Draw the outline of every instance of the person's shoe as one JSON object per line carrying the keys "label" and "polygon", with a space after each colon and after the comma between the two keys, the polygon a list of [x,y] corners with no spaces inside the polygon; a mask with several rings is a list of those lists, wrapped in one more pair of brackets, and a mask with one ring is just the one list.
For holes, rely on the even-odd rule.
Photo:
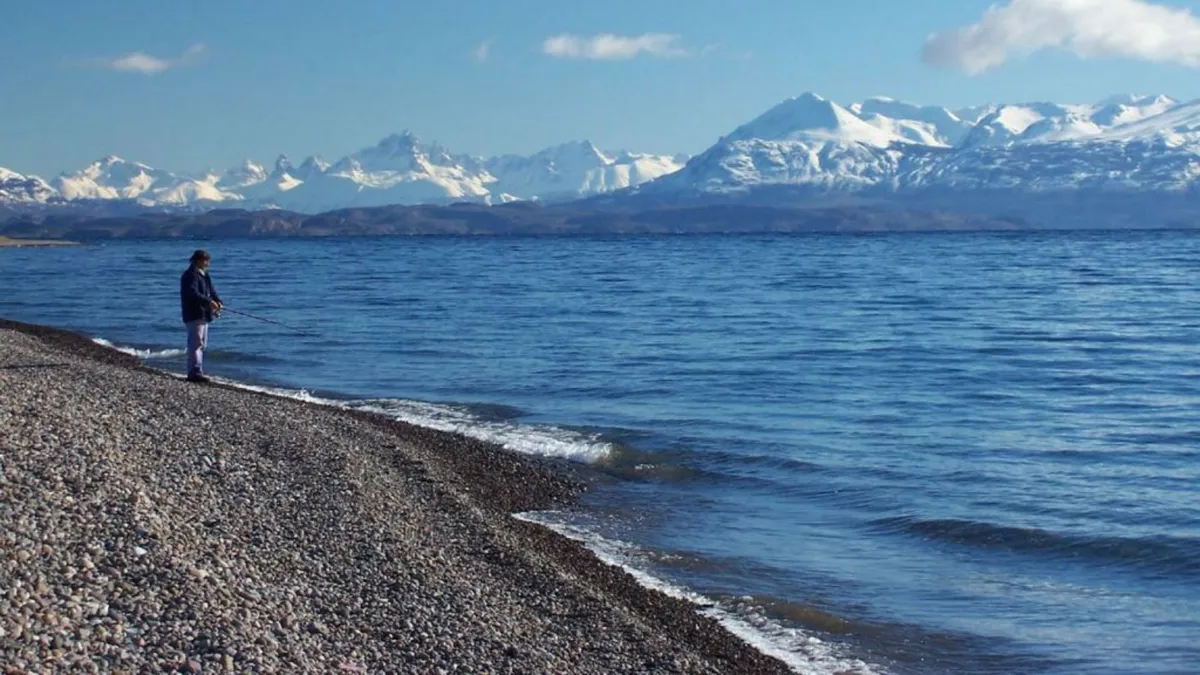
{"label": "person's shoe", "polygon": [[193,372],[188,374],[186,378],[188,382],[201,383],[210,383],[212,382],[211,378],[199,372]]}

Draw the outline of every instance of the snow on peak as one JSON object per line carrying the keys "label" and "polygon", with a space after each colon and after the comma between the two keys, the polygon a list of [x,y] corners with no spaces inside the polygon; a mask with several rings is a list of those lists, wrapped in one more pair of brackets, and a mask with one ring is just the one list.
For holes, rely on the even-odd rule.
{"label": "snow on peak", "polygon": [[382,139],[375,147],[380,154],[393,154],[401,152],[409,152],[421,146],[421,141],[416,135],[407,130],[398,133],[394,133]]}
{"label": "snow on peak", "polygon": [[591,141],[583,140],[553,146],[534,154],[531,159],[564,166],[562,168],[585,166],[590,168],[609,165],[616,161],[597,148]]}
{"label": "snow on peak", "polygon": [[1020,106],[1008,105],[1000,108],[985,119],[991,124],[1015,134],[1022,133],[1031,125],[1045,118],[1044,114],[1030,106]]}
{"label": "snow on peak", "polygon": [[0,205],[9,204],[29,205],[44,204],[55,200],[59,197],[57,191],[41,178],[36,176],[26,176],[0,166]]}
{"label": "snow on peak", "polygon": [[1026,104],[1022,105],[1003,105],[979,121],[963,141],[965,147],[1004,145],[1014,142],[1026,132],[1032,125],[1049,117],[1065,117],[1071,113],[1065,109],[1053,104]]}
{"label": "snow on peak", "polygon": [[305,180],[317,174],[323,173],[330,168],[331,164],[319,156],[309,156],[304,161],[293,173],[301,180]]}
{"label": "snow on peak", "polygon": [[855,112],[867,122],[872,125],[913,142],[936,146],[952,146],[958,144],[967,134],[973,125],[964,121],[949,109],[938,106],[923,106],[886,97],[874,97],[854,106]]}
{"label": "snow on peak", "polygon": [[435,142],[427,146],[420,138],[408,130],[398,133],[394,133],[386,137],[374,146],[363,150],[352,155],[365,165],[381,164],[386,165],[392,161],[398,161],[404,166],[409,166],[418,162],[421,158],[440,157],[447,155],[444,148]]}
{"label": "snow on peak", "polygon": [[1074,142],[1103,135],[1108,131],[1140,120],[1157,117],[1177,106],[1176,100],[1164,96],[1123,95],[1110,97],[1096,105],[1056,104],[1043,102],[1000,106],[978,122],[962,144],[966,147],[1003,146],[1018,143],[1043,143],[1063,141]]}
{"label": "snow on peak", "polygon": [[233,168],[226,172],[217,182],[217,186],[224,189],[232,189],[247,188],[261,183],[267,180],[269,175],[264,167],[248,158],[245,158],[239,167]]}
{"label": "snow on peak", "polygon": [[904,138],[888,131],[868,124],[851,111],[814,93],[807,93],[784,101],[748,123],[739,127],[723,140],[730,142],[754,140],[767,141],[830,141],[838,143],[856,143],[877,147],[886,147],[896,142],[905,142]]}
{"label": "snow on peak", "polygon": [[169,172],[155,169],[144,164],[124,160],[114,155],[110,155],[89,165],[80,171],[62,174],[54,180],[54,187],[67,199],[135,199],[173,178]]}
{"label": "snow on peak", "polygon": [[53,188],[64,200],[109,200],[114,199],[135,200],[142,205],[181,205],[204,201],[240,200],[241,196],[227,187],[218,184],[222,176],[208,175],[197,179],[154,168],[142,163],[124,160],[114,154],[88,165],[81,171],[62,174],[53,181]]}
{"label": "snow on peak", "polygon": [[984,105],[970,106],[956,109],[952,111],[955,115],[966,123],[972,126],[977,124],[985,118],[997,110],[1001,106],[994,104],[982,104]]}
{"label": "snow on peak", "polygon": [[1166,96],[1144,96],[1110,97],[1111,99],[1124,98],[1129,99],[1118,102],[1113,101],[1099,107],[1092,115],[1092,120],[1103,127],[1114,127],[1162,114],[1178,105],[1178,101]]}
{"label": "snow on peak", "polygon": [[361,150],[344,158],[328,169],[328,173],[348,175],[363,173],[429,173],[433,164],[452,169],[455,164],[454,159],[439,145],[435,143],[427,147],[415,134],[405,130],[400,133],[394,133],[384,138],[375,145]]}
{"label": "snow on peak", "polygon": [[679,170],[683,165],[673,157],[623,151],[612,153],[604,153],[592,142],[585,140],[556,145],[529,156],[506,155],[484,160],[483,167],[495,180],[495,184],[488,187],[494,192],[527,199],[549,200],[559,198],[573,198],[636,186]]}
{"label": "snow on peak", "polygon": [[1112,105],[1131,105],[1146,96],[1142,94],[1116,94],[1105,98],[1096,104],[1101,107]]}
{"label": "snow on peak", "polygon": [[1169,96],[1163,95],[1156,95],[1152,96],[1146,96],[1137,98],[1131,105],[1141,108],[1157,108],[1166,109],[1179,104],[1179,101]]}
{"label": "snow on peak", "polygon": [[1087,115],[1076,113],[1070,113],[1064,116],[1045,117],[1031,124],[1014,139],[1018,142],[1035,142],[1042,143],[1076,140],[1101,134],[1104,129]]}
{"label": "snow on peak", "polygon": [[1144,117],[1127,123],[1112,127],[1097,137],[1095,140],[1124,142],[1135,141],[1160,144],[1170,147],[1176,147],[1184,145],[1200,145],[1200,100],[1174,105],[1166,111],[1158,114]]}
{"label": "snow on peak", "polygon": [[1109,106],[1128,106],[1141,108],[1153,106],[1170,107],[1178,103],[1178,101],[1169,96],[1163,95],[1127,94],[1118,94],[1106,98],[1100,101],[1096,105],[1097,109]]}

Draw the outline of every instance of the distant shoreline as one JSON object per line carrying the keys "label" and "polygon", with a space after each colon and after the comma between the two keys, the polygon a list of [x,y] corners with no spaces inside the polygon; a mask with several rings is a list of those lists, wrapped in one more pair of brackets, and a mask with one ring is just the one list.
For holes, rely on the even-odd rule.
{"label": "distant shoreline", "polygon": [[144,213],[104,216],[81,213],[49,213],[21,216],[0,222],[0,235],[29,241],[64,240],[86,242],[115,239],[172,238],[232,238],[423,235],[498,236],[511,235],[735,234],[771,234],[813,232],[886,232],[1007,231],[1032,229],[1031,223],[1018,218],[998,217],[925,209],[898,209],[877,205],[817,205],[762,206],[749,204],[701,204],[682,206],[663,206],[631,211],[584,209],[568,206],[545,207],[520,203],[498,206],[471,204],[370,207],[311,215],[278,210],[251,211],[227,209],[196,213]]}
{"label": "distant shoreline", "polygon": [[80,245],[79,242],[64,240],[36,239],[22,239],[12,238],[0,235],[0,247],[5,248],[32,247],[50,247],[73,246]]}

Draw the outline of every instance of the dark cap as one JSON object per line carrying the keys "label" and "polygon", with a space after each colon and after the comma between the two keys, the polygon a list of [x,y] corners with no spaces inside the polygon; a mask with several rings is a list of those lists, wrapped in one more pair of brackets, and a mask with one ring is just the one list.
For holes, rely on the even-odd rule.
{"label": "dark cap", "polygon": [[202,249],[197,249],[192,255],[190,259],[193,262],[204,260],[210,260],[211,258],[210,254],[206,250]]}

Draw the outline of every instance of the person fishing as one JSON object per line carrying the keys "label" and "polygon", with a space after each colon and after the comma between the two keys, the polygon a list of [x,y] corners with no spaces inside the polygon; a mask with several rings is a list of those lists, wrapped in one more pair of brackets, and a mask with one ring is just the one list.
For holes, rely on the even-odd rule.
{"label": "person fishing", "polygon": [[203,353],[207,345],[208,325],[215,319],[222,308],[223,304],[208,273],[211,257],[207,250],[199,249],[191,255],[189,268],[181,275],[180,288],[183,321],[187,329],[187,381],[204,383],[212,381],[203,371]]}

